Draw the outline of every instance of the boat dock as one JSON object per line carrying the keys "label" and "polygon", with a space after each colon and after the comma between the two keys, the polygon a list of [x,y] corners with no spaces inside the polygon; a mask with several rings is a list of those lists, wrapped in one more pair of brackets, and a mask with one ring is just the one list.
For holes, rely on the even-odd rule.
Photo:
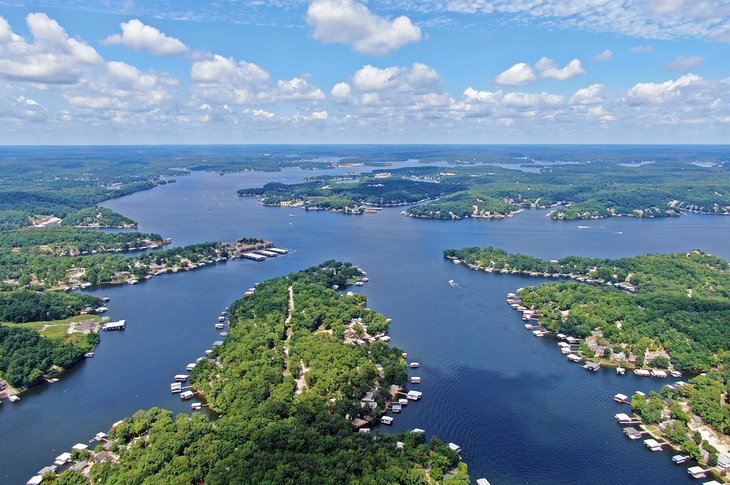
{"label": "boat dock", "polygon": [[645,440],[644,441],[645,446],[651,450],[651,451],[656,452],[662,451],[662,446],[663,446],[668,443],[660,442],[652,438]]}
{"label": "boat dock", "polygon": [[641,438],[645,432],[639,430],[633,427],[628,427],[624,428],[624,433],[629,439],[633,440],[637,440]]}
{"label": "boat dock", "polygon": [[256,253],[250,252],[246,253],[241,254],[241,257],[247,259],[260,262],[260,261],[264,261],[268,259],[267,257]]}
{"label": "boat dock", "polygon": [[619,424],[641,424],[641,419],[637,417],[632,417],[625,413],[619,413],[615,415],[615,419],[617,420]]}
{"label": "boat dock", "polygon": [[126,326],[126,320],[121,320],[114,322],[110,322],[102,324],[102,330],[108,331],[112,331],[125,330]]}

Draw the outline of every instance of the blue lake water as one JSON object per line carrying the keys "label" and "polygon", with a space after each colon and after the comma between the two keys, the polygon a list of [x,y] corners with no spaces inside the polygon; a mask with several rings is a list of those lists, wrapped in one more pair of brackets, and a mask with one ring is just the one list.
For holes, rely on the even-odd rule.
{"label": "blue lake water", "polygon": [[420,429],[461,446],[473,479],[486,475],[493,484],[616,484],[661,484],[690,482],[684,466],[674,466],[667,453],[651,453],[640,443],[627,440],[612,415],[624,409],[611,398],[616,393],[655,389],[670,381],[620,377],[606,369],[594,374],[565,361],[554,340],[536,338],[524,330],[520,316],[505,303],[505,294],[542,279],[469,271],[442,258],[444,248],[491,245],[550,259],[572,254],[612,258],[656,252],[686,251],[699,248],[730,259],[730,217],[693,216],[653,220],[623,218],[595,221],[557,222],[547,219],[545,211],[528,211],[508,220],[430,221],[403,217],[398,209],[385,209],[381,213],[355,216],[260,206],[256,199],[236,197],[236,189],[276,180],[292,183],[320,172],[289,170],[277,173],[210,174],[196,173],[171,184],[105,203],[107,207],[138,220],[140,230],[160,233],[180,245],[213,240],[232,241],[242,236],[264,237],[292,251],[289,255],[261,263],[237,260],[181,274],[159,276],[139,285],[102,288],[93,293],[111,297],[109,316],[128,320],[126,332],[105,333],[94,357],[64,374],[59,383],[34,387],[17,403],[0,406],[0,483],[22,483],[54,457],[141,408],[160,406],[187,413],[190,406],[169,393],[170,379],[220,338],[213,328],[217,314],[254,283],[333,259],[350,261],[367,269],[371,282],[357,290],[368,294],[369,306],[392,318],[391,342],[409,352],[409,360],[418,360],[424,398],[395,417],[394,430]]}

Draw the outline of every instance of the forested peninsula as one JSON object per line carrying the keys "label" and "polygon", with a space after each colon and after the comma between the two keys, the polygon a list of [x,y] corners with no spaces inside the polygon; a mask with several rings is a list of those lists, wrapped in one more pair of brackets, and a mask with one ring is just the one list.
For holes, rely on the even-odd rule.
{"label": "forested peninsula", "polygon": [[[580,346],[575,353],[593,361],[639,369],[674,369],[700,375],[681,385],[667,388],[662,393],[673,402],[665,402],[659,397],[635,396],[631,404],[645,425],[654,425],[651,431],[712,466],[711,454],[717,458],[717,451],[696,434],[699,425],[690,423],[691,416],[697,416],[717,433],[730,436],[730,359],[730,265],[723,259],[698,251],[676,254],[638,256],[614,260],[579,257],[571,257],[549,261],[521,254],[512,254],[495,247],[445,250],[444,255],[455,263],[467,265],[472,269],[503,274],[525,274],[533,276],[570,278],[576,281],[547,282],[538,286],[520,289],[515,296],[529,321],[537,321],[546,331],[581,339]],[[673,421],[660,429],[655,426],[666,421],[668,415]]]}
{"label": "forested peninsula", "polygon": [[686,213],[730,214],[730,179],[727,165],[700,166],[682,161],[668,161],[634,165],[604,161],[588,161],[571,164],[539,164],[535,162],[517,164],[518,170],[501,167],[497,164],[444,167],[411,167],[358,175],[356,181],[340,181],[332,177],[321,177],[298,184],[269,183],[260,188],[240,189],[239,195],[260,197],[265,206],[302,206],[308,209],[324,209],[350,213],[363,213],[367,207],[415,204],[406,209],[405,215],[422,218],[456,220],[466,218],[505,218],[527,208],[553,208],[550,217],[556,220],[592,219],[621,216],[648,218],[676,216]]}
{"label": "forested peninsula", "polygon": [[[627,363],[640,367],[646,364],[665,368],[671,365],[681,371],[700,372],[717,367],[723,354],[730,349],[730,269],[726,260],[699,251],[677,254],[639,256],[615,260],[579,257],[571,257],[550,261],[519,254],[510,254],[495,247],[444,251],[445,256],[477,269],[500,273],[518,273],[536,276],[555,276],[571,278],[576,281],[551,282],[518,291],[523,305],[539,314],[539,321],[547,330],[585,339],[598,331],[601,335],[598,347],[613,359],[626,359]],[[586,349],[586,355],[593,357],[596,350]]]}
{"label": "forested peninsula", "polygon": [[[205,483],[210,485],[233,483],[379,483],[469,484],[466,465],[459,463],[459,455],[436,437],[428,444],[423,433],[382,434],[357,432],[356,427],[372,428],[407,377],[403,351],[378,340],[360,345],[346,338],[349,331],[378,335],[388,330],[386,317],[366,308],[365,295],[339,293],[331,288],[344,288],[362,276],[359,268],[331,261],[307,270],[260,283],[253,294],[236,301],[229,309],[231,331],[224,343],[192,370],[191,383],[197,394],[220,416],[212,421],[199,413],[177,415],[157,408],[139,412],[115,425],[109,433],[110,446],[105,453],[100,446],[93,454],[100,458],[90,471],[93,482],[103,484],[137,483]],[[376,406],[363,406],[361,401],[368,394],[373,394]],[[74,472],[64,472],[68,479],[84,480]]]}

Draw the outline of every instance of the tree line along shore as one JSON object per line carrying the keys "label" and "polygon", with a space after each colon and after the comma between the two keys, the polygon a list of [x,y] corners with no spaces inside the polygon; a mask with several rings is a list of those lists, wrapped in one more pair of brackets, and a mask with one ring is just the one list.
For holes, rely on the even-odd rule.
{"label": "tree line along shore", "polygon": [[455,220],[467,218],[507,218],[527,208],[552,208],[549,218],[562,221],[626,216],[644,218],[671,217],[689,213],[730,215],[730,185],[725,165],[701,166],[679,161],[634,166],[613,162],[593,161],[575,164],[520,164],[529,171],[514,170],[494,165],[455,165],[447,168],[428,166],[378,170],[345,178],[338,176],[313,177],[302,183],[290,184],[271,182],[261,187],[241,189],[238,195],[259,197],[265,206],[303,207],[309,210],[328,210],[350,214],[364,214],[368,208],[409,205],[403,215],[420,218]]}
{"label": "tree line along shore", "polygon": [[[407,383],[405,353],[382,340],[360,344],[347,340],[346,333],[356,325],[375,334],[387,331],[388,319],[366,307],[365,296],[338,292],[361,278],[361,270],[349,264],[330,261],[304,271],[261,282],[255,290],[229,306],[230,332],[225,341],[195,365],[190,376],[191,386],[200,399],[218,416],[212,420],[199,413],[174,415],[158,408],[141,411],[115,424],[99,447],[76,462],[84,465],[60,474],[69,483],[211,483],[398,483],[464,485],[470,483],[467,469],[457,452],[436,437],[428,442],[422,431],[383,435],[370,428],[387,412],[393,388],[399,389]],[[373,396],[374,405],[362,406],[365,395]]]}
{"label": "tree line along shore", "polygon": [[[230,259],[242,257],[245,253],[272,247],[272,242],[256,238],[242,238],[234,243],[211,242],[149,252],[125,257],[121,252],[140,249],[140,244],[157,247],[168,242],[155,235],[135,233],[102,234],[63,228],[38,228],[18,232],[14,231],[0,232],[0,271],[3,279],[0,288],[0,323],[0,375],[5,394],[14,395],[30,386],[58,376],[61,372],[82,360],[99,342],[98,328],[70,324],[80,321],[96,321],[93,315],[106,310],[99,298],[87,294],[68,291],[97,285],[132,284],[161,274],[187,271]],[[76,318],[75,322],[63,321]]]}
{"label": "tree line along shore", "polygon": [[[645,396],[640,392],[632,398],[618,394],[616,400],[632,404],[633,416],[626,422],[641,424],[643,430],[709,468],[717,467],[730,453],[730,353],[730,264],[721,258],[699,251],[685,253],[648,255],[614,260],[597,258],[571,257],[549,261],[492,247],[481,248],[447,249],[443,255],[455,263],[477,270],[497,274],[518,274],[562,279],[520,289],[509,297],[522,309],[527,324],[541,329],[541,336],[554,335],[573,341],[570,352],[584,360],[632,369],[666,377],[669,373],[686,372],[695,376],[664,387],[661,392]],[[720,467],[713,471],[723,477],[727,470]]]}

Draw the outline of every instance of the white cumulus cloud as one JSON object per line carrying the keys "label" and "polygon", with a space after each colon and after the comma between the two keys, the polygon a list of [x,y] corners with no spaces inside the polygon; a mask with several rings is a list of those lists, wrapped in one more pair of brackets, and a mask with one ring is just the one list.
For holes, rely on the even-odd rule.
{"label": "white cumulus cloud", "polygon": [[136,18],[120,24],[123,33],[109,36],[102,41],[103,44],[110,45],[122,45],[137,51],[146,52],[160,56],[177,55],[187,52],[188,48],[183,42],[176,38],[168,36],[156,28],[145,24]]}
{"label": "white cumulus cloud", "polygon": [[314,38],[324,43],[337,43],[349,45],[356,51],[364,54],[383,55],[399,49],[405,45],[417,42],[421,39],[421,31],[407,16],[401,16],[392,20],[375,15],[364,5],[353,0],[315,0],[309,5],[306,18],[308,23],[314,27]]}
{"label": "white cumulus cloud", "polygon": [[96,50],[84,42],[70,37],[58,23],[43,13],[31,13],[25,19],[34,41],[30,44],[22,37],[14,33],[5,19],[0,16],[0,76],[12,80],[48,84],[71,84],[77,82],[86,66],[97,64],[103,62]]}
{"label": "white cumulus cloud", "polygon": [[632,87],[627,94],[627,98],[630,104],[659,104],[681,96],[684,89],[703,80],[702,78],[693,74],[686,74],[675,80],[669,80],[662,83],[639,83]]}
{"label": "white cumulus cloud", "polygon": [[585,74],[586,72],[582,65],[581,61],[577,59],[572,60],[562,68],[558,67],[555,61],[547,57],[543,57],[535,64],[535,68],[539,71],[542,78],[548,79],[565,80]]}
{"label": "white cumulus cloud", "polygon": [[571,104],[584,105],[591,105],[603,103],[602,93],[604,86],[601,84],[593,84],[593,85],[577,90],[570,100]]}
{"label": "white cumulus cloud", "polygon": [[529,84],[537,80],[533,69],[529,64],[523,63],[517,63],[497,76],[495,80],[497,84],[504,85],[516,86]]}

